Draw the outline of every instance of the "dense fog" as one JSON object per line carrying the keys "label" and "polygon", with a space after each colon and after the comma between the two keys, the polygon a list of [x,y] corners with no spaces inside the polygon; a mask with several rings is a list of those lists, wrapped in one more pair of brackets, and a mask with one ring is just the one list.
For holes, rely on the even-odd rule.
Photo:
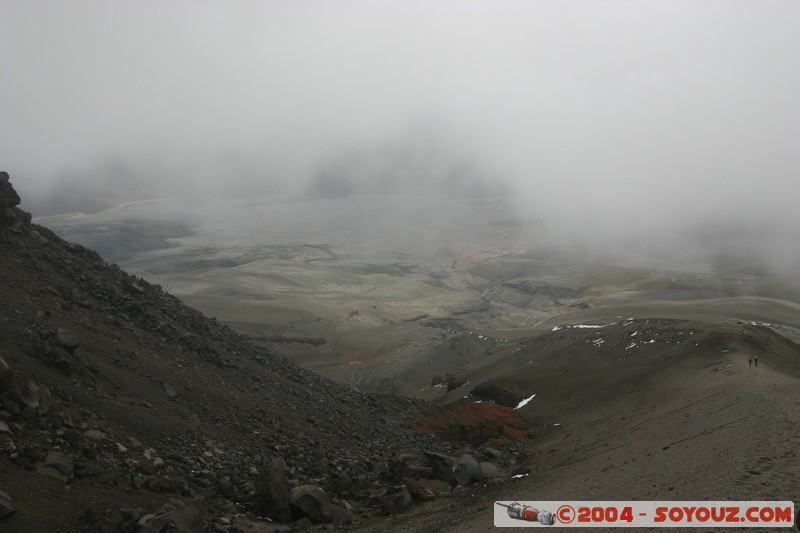
{"label": "dense fog", "polygon": [[800,196],[800,102],[800,35],[796,30],[800,4],[792,1],[529,2],[525,1],[336,1],[128,2],[11,0],[0,4],[0,162],[35,215],[71,209],[88,210],[121,200],[169,195],[215,198],[226,195],[280,194],[292,199],[338,198],[358,194],[427,194],[469,198],[506,197],[521,220],[544,221],[549,238],[597,249],[652,251],[658,256],[693,255],[714,246],[726,252],[750,251],[791,269],[800,257],[792,240],[800,228],[796,199]]}

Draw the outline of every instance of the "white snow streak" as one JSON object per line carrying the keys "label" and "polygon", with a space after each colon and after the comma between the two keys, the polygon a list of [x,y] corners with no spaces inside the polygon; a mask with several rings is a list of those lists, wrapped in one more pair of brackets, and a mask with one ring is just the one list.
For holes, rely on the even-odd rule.
{"label": "white snow streak", "polygon": [[513,410],[517,410],[523,407],[529,403],[536,395],[537,394],[534,394],[529,397],[521,401]]}

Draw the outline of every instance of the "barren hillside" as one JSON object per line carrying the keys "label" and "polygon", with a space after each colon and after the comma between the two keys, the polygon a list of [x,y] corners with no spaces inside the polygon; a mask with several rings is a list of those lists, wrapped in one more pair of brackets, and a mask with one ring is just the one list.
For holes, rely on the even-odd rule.
{"label": "barren hillside", "polygon": [[[797,451],[800,447],[798,305],[789,299],[734,293],[640,279],[637,291],[610,290],[624,272],[606,271],[606,290],[574,288],[520,280],[487,284],[486,298],[461,300],[453,288],[428,285],[450,300],[444,316],[411,315],[405,322],[389,307],[357,311],[328,300],[324,311],[355,331],[369,331],[359,351],[337,351],[336,339],[323,327],[319,336],[265,338],[261,326],[240,333],[194,310],[158,286],[128,274],[85,247],[69,243],[31,221],[3,173],[0,251],[0,444],[0,525],[4,531],[259,532],[343,529],[357,531],[491,531],[494,500],[721,500],[800,500]],[[311,360],[323,344],[336,365],[346,360],[361,365],[354,375],[375,388],[402,388],[420,399],[363,392],[300,367],[265,346],[292,347],[292,357]],[[346,268],[345,282],[379,276],[412,288],[417,268],[399,263]],[[332,254],[321,247],[268,248],[244,257],[244,264],[265,260],[312,262]],[[290,306],[272,305],[260,325],[309,319]],[[515,255],[506,262],[468,263],[484,274],[520,267]],[[525,306],[537,308],[533,326],[494,328],[516,314],[531,318]],[[397,345],[429,331],[416,346],[398,356]]]}

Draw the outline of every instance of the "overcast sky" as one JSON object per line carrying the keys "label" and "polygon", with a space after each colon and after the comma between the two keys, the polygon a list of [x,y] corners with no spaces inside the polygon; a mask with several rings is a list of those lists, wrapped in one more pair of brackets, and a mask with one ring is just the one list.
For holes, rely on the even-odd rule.
{"label": "overcast sky", "polygon": [[520,206],[575,227],[606,224],[611,228],[665,224],[670,221],[735,218],[799,228],[796,202],[800,195],[800,3],[794,0],[710,1],[344,1],[69,1],[3,0],[0,5],[0,163],[21,191],[41,189],[57,177],[123,173],[156,177],[159,182],[210,184],[290,182],[306,184],[328,166],[357,174],[358,179],[403,179],[476,176],[513,191]]}

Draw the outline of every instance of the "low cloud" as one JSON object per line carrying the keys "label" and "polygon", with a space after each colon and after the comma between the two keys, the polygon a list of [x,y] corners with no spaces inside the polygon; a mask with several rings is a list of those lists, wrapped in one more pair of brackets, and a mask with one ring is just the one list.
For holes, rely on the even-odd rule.
{"label": "low cloud", "polygon": [[794,26],[800,7],[796,2],[612,2],[399,2],[377,1],[310,2],[126,2],[7,2],[0,6],[0,64],[5,78],[0,90],[0,159],[24,197],[42,207],[67,194],[115,198],[164,195],[279,194],[310,197],[417,190],[459,196],[506,195],[522,217],[545,221],[549,236],[599,249],[657,249],[661,255],[687,253],[710,242],[735,248],[743,242],[787,265],[798,259],[786,241],[800,226],[794,199],[800,196],[798,145],[800,138],[800,39]]}

